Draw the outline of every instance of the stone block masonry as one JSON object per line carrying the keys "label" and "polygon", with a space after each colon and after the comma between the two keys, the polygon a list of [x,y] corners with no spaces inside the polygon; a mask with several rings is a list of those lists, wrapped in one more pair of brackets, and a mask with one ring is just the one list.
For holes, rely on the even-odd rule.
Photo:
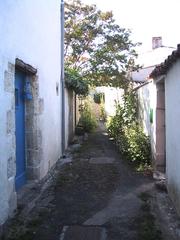
{"label": "stone block masonry", "polygon": [[[15,88],[15,71],[16,69],[15,64],[8,62],[5,57],[3,64],[0,67],[0,74],[2,78],[1,99],[2,97],[3,104],[0,112],[0,116],[2,120],[0,124],[1,136],[1,142],[3,143],[3,147],[1,149],[2,152],[0,160],[0,191],[1,195],[0,204],[0,226],[5,222],[7,218],[12,216],[16,210],[17,204],[17,194],[15,188],[16,164],[16,147],[15,124],[15,98],[14,94]],[[43,114],[44,108],[44,100],[41,98],[39,98],[39,91],[38,76],[28,74],[27,77],[29,78],[32,90],[33,100],[25,100],[25,134],[26,144],[25,148],[26,156],[26,170],[27,180],[36,180],[40,179],[40,169],[42,157],[42,136],[41,127],[39,121],[39,116]]]}
{"label": "stone block masonry", "polygon": [[14,64],[8,63],[8,70],[5,70],[4,73],[4,88],[5,92],[13,93],[14,89],[14,80],[15,68]]}
{"label": "stone block masonry", "polygon": [[1,149],[0,164],[1,168],[0,173],[0,183],[1,181],[0,188],[1,197],[0,204],[0,225],[5,222],[6,219],[14,214],[17,204],[17,199],[15,189],[16,162],[15,155],[16,150],[15,137],[15,108],[14,89],[15,71],[15,67],[14,63],[8,62],[6,58],[2,58],[2,63],[0,67],[0,74],[2,78],[1,97],[2,104],[0,113],[1,123],[0,121],[1,142],[2,146]]}
{"label": "stone block masonry", "polygon": [[[0,9],[4,12],[0,16],[0,21],[4,27],[0,29],[0,100],[1,104],[0,111],[0,205],[0,226],[6,221],[16,207],[16,197],[15,180],[17,169],[15,123],[16,118],[15,97],[15,83],[16,71],[24,73],[27,78],[26,85],[25,102],[21,105],[25,104],[25,117],[25,126],[23,130],[25,133],[25,152],[26,178],[22,183],[43,178],[58,159],[62,155],[61,138],[62,119],[61,114],[61,87],[60,82],[61,70],[61,46],[60,42],[61,36],[60,31],[61,21],[60,23],[61,15],[59,0],[50,1],[38,0],[35,6],[32,1],[10,1],[0,1]],[[59,96],[57,96],[58,87],[57,82],[59,85]],[[32,100],[30,93],[30,89],[32,89]],[[24,90],[22,84],[20,89]],[[23,102],[19,101],[20,105]]]}
{"label": "stone block masonry", "polygon": [[44,109],[44,102],[42,98],[39,98],[39,91],[38,76],[31,76],[30,80],[33,98],[33,100],[31,101],[27,101],[26,104],[26,114],[25,118],[26,124],[26,130],[25,134],[26,138],[26,150],[27,178],[30,180],[39,180],[40,178],[40,171],[42,155],[42,133],[39,121],[39,116],[43,113]]}

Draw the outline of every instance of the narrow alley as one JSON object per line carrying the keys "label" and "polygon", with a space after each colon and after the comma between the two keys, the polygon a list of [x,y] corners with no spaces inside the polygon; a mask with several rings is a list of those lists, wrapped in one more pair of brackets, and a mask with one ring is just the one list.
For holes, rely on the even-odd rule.
{"label": "narrow alley", "polygon": [[[180,130],[177,124],[180,119],[179,105],[180,101],[180,39],[176,25],[179,21],[178,5],[180,1],[172,0],[166,6],[165,1],[128,1],[68,0],[41,0],[35,1],[5,0],[0,2],[0,97],[1,101],[0,116],[0,240],[180,240]],[[151,12],[153,17],[146,17],[147,13]]]}
{"label": "narrow alley", "polygon": [[33,200],[33,191],[36,196],[40,191],[40,185],[30,187],[30,192],[32,195],[32,201],[30,201],[27,208],[27,192],[24,198],[20,200],[19,209],[15,218],[9,227],[7,236],[3,239],[18,240],[76,240],[143,240],[164,239],[153,215],[151,212],[151,201],[153,197],[153,181],[150,176],[145,176],[132,170],[123,160],[113,144],[109,139],[102,124],[96,133],[90,134],[88,138],[82,145],[74,144],[71,149],[72,153],[72,158],[62,159],[67,163],[63,164],[58,163],[55,171],[46,183],[43,183],[44,189],[40,196]]}

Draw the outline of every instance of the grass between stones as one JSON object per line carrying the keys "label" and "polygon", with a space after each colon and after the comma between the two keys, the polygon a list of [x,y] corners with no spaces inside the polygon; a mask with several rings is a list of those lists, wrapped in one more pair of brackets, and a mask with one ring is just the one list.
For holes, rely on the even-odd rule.
{"label": "grass between stones", "polygon": [[139,196],[139,197],[142,201],[143,202],[140,210],[140,213],[136,220],[137,227],[138,233],[138,240],[163,240],[161,231],[157,225],[155,219],[154,215],[152,213],[151,206],[150,202],[151,196],[150,194],[146,192],[142,192]]}

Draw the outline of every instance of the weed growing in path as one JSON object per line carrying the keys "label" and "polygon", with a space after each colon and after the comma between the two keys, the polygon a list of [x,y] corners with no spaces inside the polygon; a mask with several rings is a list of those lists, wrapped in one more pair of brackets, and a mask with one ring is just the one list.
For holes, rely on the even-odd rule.
{"label": "weed growing in path", "polygon": [[139,197],[142,201],[143,202],[140,210],[140,213],[136,220],[138,233],[138,240],[162,240],[162,234],[156,223],[154,215],[152,214],[150,200],[152,198],[150,194],[147,192],[142,192],[139,196]]}

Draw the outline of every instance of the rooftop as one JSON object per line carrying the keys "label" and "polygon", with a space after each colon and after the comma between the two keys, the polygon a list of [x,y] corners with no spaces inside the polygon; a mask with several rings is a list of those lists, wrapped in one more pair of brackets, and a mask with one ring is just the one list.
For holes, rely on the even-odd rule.
{"label": "rooftop", "polygon": [[180,57],[180,44],[178,44],[177,47],[177,49],[172,52],[171,55],[168,56],[165,61],[160,64],[157,66],[155,68],[150,75],[151,78],[158,77],[158,76],[166,74],[174,62],[175,63]]}
{"label": "rooftop", "polygon": [[137,62],[137,64],[143,67],[137,71],[132,72],[131,75],[133,81],[135,82],[139,82],[141,83],[146,81],[151,73],[156,67],[158,65],[164,61],[168,55],[172,53],[172,51],[176,48],[170,47],[162,46],[157,48],[156,48],[146,52],[139,55]]}

